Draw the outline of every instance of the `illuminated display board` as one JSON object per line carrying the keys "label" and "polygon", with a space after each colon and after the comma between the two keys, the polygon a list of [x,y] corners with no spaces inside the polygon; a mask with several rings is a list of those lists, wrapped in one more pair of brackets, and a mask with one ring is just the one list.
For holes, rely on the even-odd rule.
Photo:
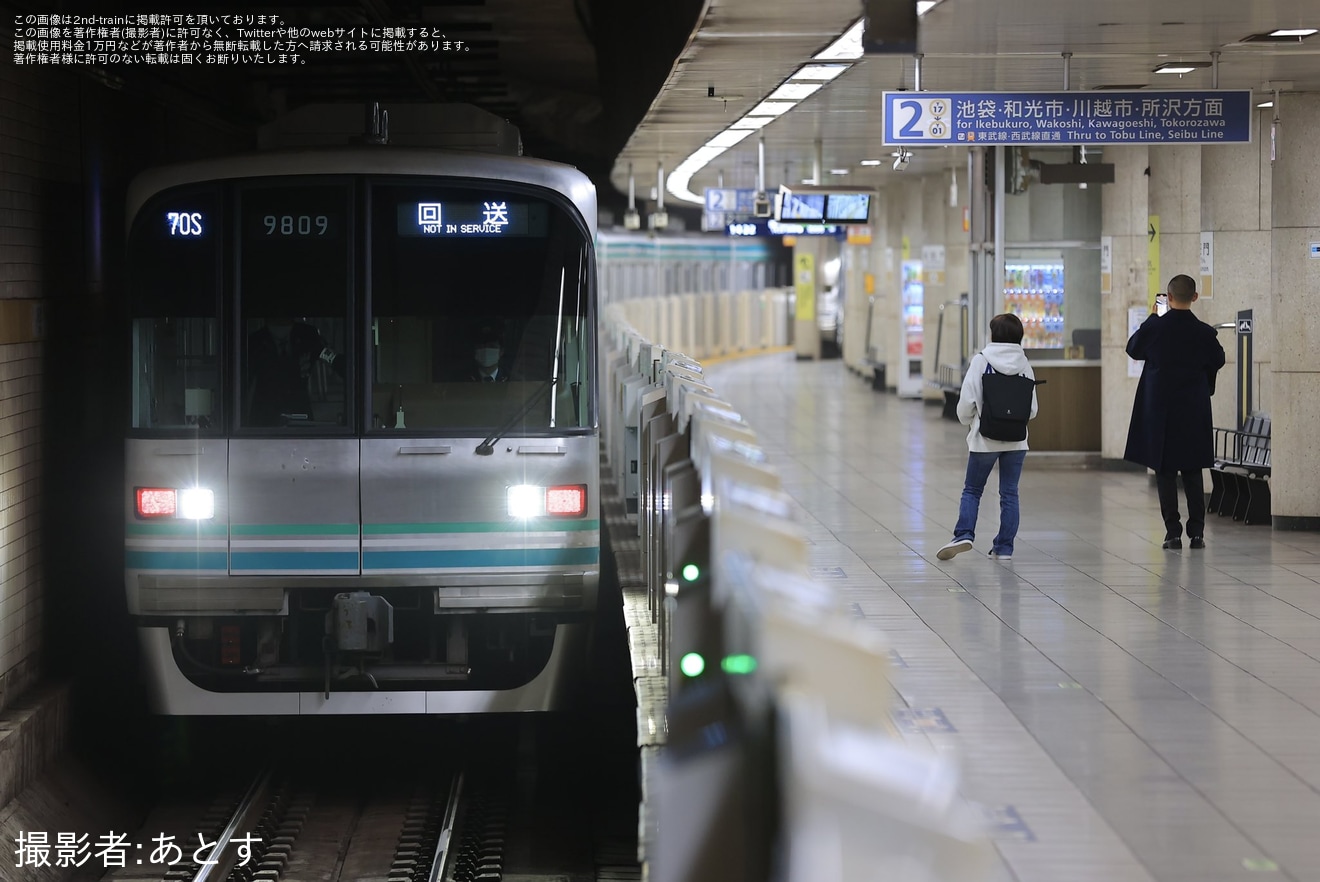
{"label": "illuminated display board", "polygon": [[400,236],[429,238],[462,237],[545,237],[548,226],[548,208],[545,204],[512,202],[502,197],[473,202],[435,201],[410,201],[399,204],[397,210],[397,231]]}
{"label": "illuminated display board", "polygon": [[870,193],[829,193],[825,213],[825,222],[830,223],[863,222],[868,220],[869,214]]}
{"label": "illuminated display board", "polygon": [[778,220],[811,220],[820,221],[825,217],[825,194],[817,193],[783,193]]}
{"label": "illuminated display board", "polygon": [[772,219],[758,219],[753,221],[742,222],[726,225],[726,234],[732,237],[743,237],[797,235],[806,235],[841,236],[845,228],[839,225],[815,223],[809,224],[776,221]]}

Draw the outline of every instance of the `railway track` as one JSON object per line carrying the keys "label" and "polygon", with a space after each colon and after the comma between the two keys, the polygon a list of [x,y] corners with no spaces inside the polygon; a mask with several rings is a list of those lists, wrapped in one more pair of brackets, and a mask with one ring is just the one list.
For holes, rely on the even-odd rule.
{"label": "railway track", "polygon": [[[587,882],[635,878],[627,869],[636,852],[635,797],[625,794],[633,768],[607,762],[595,746],[596,728],[583,721],[537,721],[521,718],[442,728],[399,724],[270,735],[261,731],[246,745],[229,744],[222,735],[191,748],[194,763],[174,779],[173,796],[160,797],[137,832],[127,837],[127,861],[106,869],[105,882]],[[251,769],[251,756],[266,756],[270,763],[259,775]],[[272,744],[297,744],[297,748],[273,760]],[[219,743],[227,759],[208,755]]]}

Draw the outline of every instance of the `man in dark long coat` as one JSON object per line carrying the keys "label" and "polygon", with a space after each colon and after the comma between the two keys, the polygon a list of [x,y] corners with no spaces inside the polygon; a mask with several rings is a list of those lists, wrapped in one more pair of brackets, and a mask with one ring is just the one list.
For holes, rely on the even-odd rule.
{"label": "man in dark long coat", "polygon": [[1163,549],[1181,549],[1183,530],[1178,509],[1177,475],[1181,473],[1188,507],[1186,526],[1191,548],[1204,548],[1205,501],[1202,469],[1213,466],[1214,450],[1211,400],[1217,371],[1225,364],[1225,352],[1216,338],[1216,329],[1196,318],[1190,308],[1199,296],[1193,280],[1187,275],[1176,275],[1167,286],[1169,310],[1163,315],[1154,312],[1129,339],[1126,349],[1128,356],[1145,362],[1136,393],[1124,459],[1155,470],[1161,512],[1166,528]]}

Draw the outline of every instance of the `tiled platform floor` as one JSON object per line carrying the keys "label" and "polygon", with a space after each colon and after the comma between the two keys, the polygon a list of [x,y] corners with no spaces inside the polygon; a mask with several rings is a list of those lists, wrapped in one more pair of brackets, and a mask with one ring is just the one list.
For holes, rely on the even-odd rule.
{"label": "tiled platform floor", "polygon": [[1279,532],[1210,517],[1204,551],[1165,552],[1154,485],[1143,473],[1044,469],[1046,454],[1029,454],[1021,485],[1023,516],[1013,561],[1000,564],[985,557],[998,522],[997,478],[987,486],[974,550],[942,563],[934,553],[952,534],[966,461],[965,428],[940,417],[940,408],[879,393],[837,361],[803,363],[783,354],[728,361],[707,368],[711,383],[754,427],[802,512],[816,577],[834,583],[854,612],[888,635],[896,655],[896,686],[907,709],[900,720],[961,757],[966,795],[991,811],[1005,878],[1033,882],[1220,882],[1224,880],[1320,880],[1320,534]]}

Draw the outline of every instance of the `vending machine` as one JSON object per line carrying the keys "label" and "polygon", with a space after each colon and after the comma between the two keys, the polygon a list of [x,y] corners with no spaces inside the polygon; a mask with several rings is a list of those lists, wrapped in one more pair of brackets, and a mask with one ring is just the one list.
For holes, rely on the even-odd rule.
{"label": "vending machine", "polygon": [[1005,262],[1004,309],[1018,315],[1024,325],[1024,337],[1022,344],[1025,349],[1061,349],[1065,346],[1064,297],[1064,265],[1061,260],[1034,260],[1030,262]]}
{"label": "vending machine", "polygon": [[896,391],[900,397],[921,397],[923,380],[924,336],[924,301],[923,262],[918,260],[908,260],[901,263],[900,355]]}

